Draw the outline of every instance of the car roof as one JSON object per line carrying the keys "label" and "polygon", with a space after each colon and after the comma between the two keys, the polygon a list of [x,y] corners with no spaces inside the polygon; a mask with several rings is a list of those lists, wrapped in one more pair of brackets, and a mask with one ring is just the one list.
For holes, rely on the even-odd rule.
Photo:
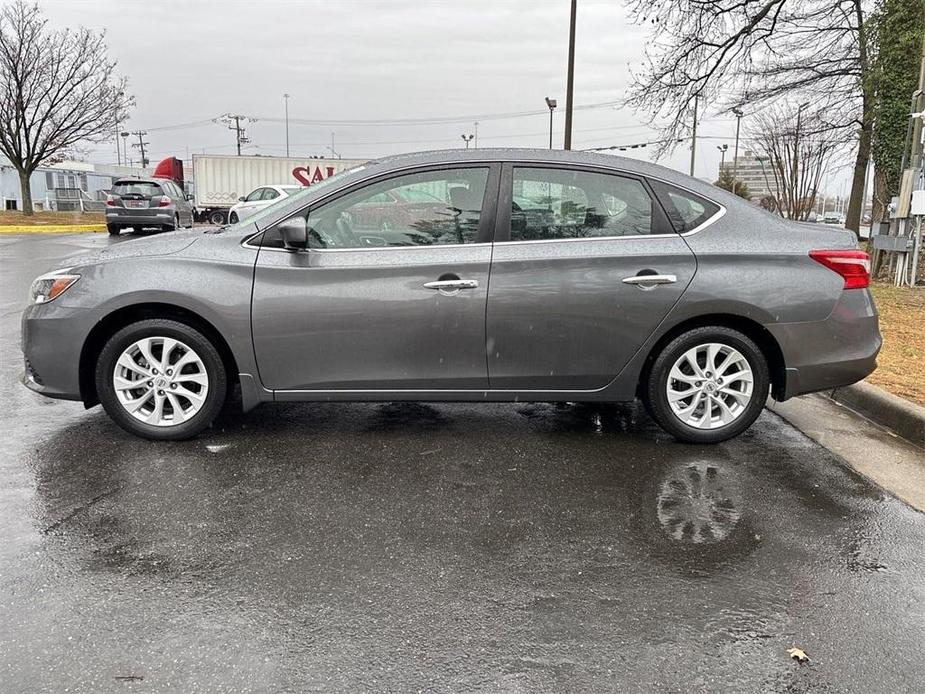
{"label": "car roof", "polygon": [[689,190],[724,204],[739,204],[742,199],[721,188],[661,165],[617,155],[586,151],[519,148],[480,148],[425,151],[385,157],[368,162],[368,173],[376,173],[420,165],[502,161],[518,164],[569,164],[600,167],[661,180]]}

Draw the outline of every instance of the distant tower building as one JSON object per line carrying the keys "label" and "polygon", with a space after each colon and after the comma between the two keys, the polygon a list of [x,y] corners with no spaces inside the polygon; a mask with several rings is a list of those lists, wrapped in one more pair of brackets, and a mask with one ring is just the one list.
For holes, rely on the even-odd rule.
{"label": "distant tower building", "polygon": [[720,167],[720,171],[728,171],[731,175],[734,170],[736,178],[744,183],[748,188],[750,199],[757,202],[762,198],[767,196],[780,197],[774,183],[773,173],[769,170],[767,161],[762,163],[752,150],[746,150],[732,161],[727,161]]}

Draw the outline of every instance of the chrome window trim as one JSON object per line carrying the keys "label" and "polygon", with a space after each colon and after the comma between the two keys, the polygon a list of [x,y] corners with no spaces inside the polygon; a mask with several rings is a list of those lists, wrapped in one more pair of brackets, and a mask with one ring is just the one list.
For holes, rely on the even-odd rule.
{"label": "chrome window trim", "polygon": [[[450,167],[471,165],[475,168],[481,166],[497,164],[509,164],[515,167],[526,167],[559,164],[563,167],[575,167],[631,176],[658,181],[707,200],[718,206],[719,210],[712,216],[693,229],[682,233],[623,236],[589,237],[578,239],[558,239],[515,241],[505,241],[471,244],[449,244],[442,246],[413,246],[330,249],[309,249],[313,251],[330,252],[387,250],[405,250],[410,248],[467,247],[479,245],[510,244],[551,243],[566,241],[590,241],[651,238],[671,238],[691,236],[700,232],[726,215],[727,207],[708,196],[677,183],[660,177],[630,170],[614,168],[601,164],[580,164],[573,162],[551,162],[547,160],[537,159],[512,160],[495,156],[489,156],[484,159],[478,158],[431,163],[418,163],[371,175],[356,181],[357,186],[381,176],[399,175],[421,169],[446,166]],[[244,247],[265,251],[299,252],[290,250],[265,247],[249,243],[255,238],[281,220],[279,219],[245,238],[240,244]],[[337,188],[311,204],[319,204],[342,190]]]}
{"label": "chrome window trim", "polygon": [[400,246],[389,246],[358,248],[318,248],[290,250],[291,249],[266,247],[242,244],[251,249],[258,249],[262,252],[267,251],[272,251],[288,253],[333,253],[356,252],[389,251],[396,251],[426,249],[430,250],[448,248],[470,248],[486,246],[493,246],[492,242],[481,242],[469,244],[446,244],[424,245]]}

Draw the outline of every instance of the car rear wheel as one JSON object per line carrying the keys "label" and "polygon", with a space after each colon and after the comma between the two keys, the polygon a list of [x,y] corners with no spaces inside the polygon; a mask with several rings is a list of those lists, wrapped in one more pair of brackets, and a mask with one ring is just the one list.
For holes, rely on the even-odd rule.
{"label": "car rear wheel", "polygon": [[649,372],[643,393],[644,404],[655,421],[670,434],[681,441],[696,443],[716,443],[736,436],[749,427],[761,413],[769,392],[770,377],[767,362],[759,347],[743,333],[726,327],[711,326],[694,329],[679,336],[666,345],[656,357]]}
{"label": "car rear wheel", "polygon": [[121,226],[114,224],[107,224],[107,230],[109,234],[115,236],[119,235],[121,231]]}
{"label": "car rear wheel", "polygon": [[179,215],[175,215],[174,219],[173,224],[166,224],[162,225],[162,231],[173,231],[180,228],[180,224]]}
{"label": "car rear wheel", "polygon": [[116,423],[127,431],[144,438],[158,440],[181,440],[193,437],[208,427],[221,410],[227,391],[227,377],[221,357],[212,342],[197,330],[183,323],[165,319],[150,319],[131,324],[114,334],[101,351],[97,364],[95,377],[98,396],[105,410]]}

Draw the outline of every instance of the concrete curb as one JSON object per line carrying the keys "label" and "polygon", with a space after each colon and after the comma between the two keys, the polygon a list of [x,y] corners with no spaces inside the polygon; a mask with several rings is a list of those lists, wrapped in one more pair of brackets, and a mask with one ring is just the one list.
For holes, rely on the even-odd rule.
{"label": "concrete curb", "polygon": [[106,224],[62,225],[50,224],[46,226],[42,225],[24,226],[26,225],[6,226],[0,226],[0,234],[50,233],[67,233],[90,232],[99,232],[106,231]]}
{"label": "concrete curb", "polygon": [[925,408],[865,382],[860,382],[853,385],[835,389],[828,394],[831,399],[845,406],[879,425],[891,430],[916,445],[925,448]]}

